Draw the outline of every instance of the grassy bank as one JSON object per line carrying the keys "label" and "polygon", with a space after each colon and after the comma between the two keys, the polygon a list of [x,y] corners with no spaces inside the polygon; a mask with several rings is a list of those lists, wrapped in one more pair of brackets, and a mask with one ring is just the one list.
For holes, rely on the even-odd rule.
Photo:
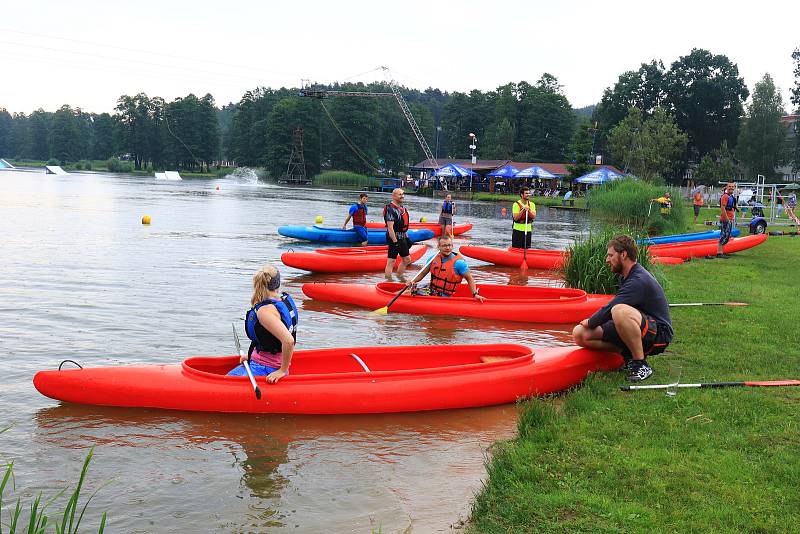
{"label": "grassy bank", "polygon": [[[82,161],[67,163],[61,167],[67,171],[88,171],[129,174],[139,176],[153,176],[155,171],[151,169],[145,170],[134,170],[132,162],[122,162],[125,167],[118,169],[110,169],[109,160],[80,160]],[[222,177],[233,172],[234,168],[230,168],[212,169],[208,172],[199,172],[179,171],[182,176],[186,177],[209,178],[217,178]],[[8,162],[17,167],[42,168],[52,164],[46,161],[32,160],[15,160],[7,159]]]}
{"label": "grassy bank", "polygon": [[[503,202],[512,203],[520,198],[518,194],[498,194],[483,192],[477,192],[472,195],[472,200]],[[563,197],[550,197],[532,196],[531,199],[537,206],[562,206]],[[586,207],[586,202],[585,198],[581,197],[575,199],[575,207],[582,208]]]}
{"label": "grassy bank", "polygon": [[[625,381],[620,373],[594,375],[584,386],[553,401],[535,400],[526,403],[520,418],[518,439],[498,445],[488,466],[489,480],[475,501],[470,529],[474,532],[676,532],[699,531],[732,532],[787,532],[800,520],[800,409],[800,388],[734,388],[718,390],[681,390],[676,398],[667,398],[663,392],[622,392],[617,388]],[[670,302],[741,300],[752,304],[745,308],[718,307],[672,308],[676,337],[667,352],[651,359],[655,372],[649,383],[665,383],[669,361],[682,364],[682,382],[698,382],[755,379],[799,378],[797,285],[792,281],[800,256],[800,238],[778,237],[728,260],[699,260],[666,269]]]}

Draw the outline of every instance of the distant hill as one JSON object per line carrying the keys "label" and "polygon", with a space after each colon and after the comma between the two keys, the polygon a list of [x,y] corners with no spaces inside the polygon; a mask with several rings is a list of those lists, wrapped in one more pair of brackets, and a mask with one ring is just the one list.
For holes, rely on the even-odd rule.
{"label": "distant hill", "polygon": [[595,103],[595,105],[591,105],[580,108],[573,109],[574,114],[579,117],[584,117],[591,118],[597,106]]}

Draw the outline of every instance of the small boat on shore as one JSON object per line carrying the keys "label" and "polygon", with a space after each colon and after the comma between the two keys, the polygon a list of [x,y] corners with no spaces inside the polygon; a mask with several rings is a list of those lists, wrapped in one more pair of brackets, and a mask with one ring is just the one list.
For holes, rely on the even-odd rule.
{"label": "small boat on shore", "polygon": [[[278,227],[278,233],[284,236],[303,240],[327,243],[350,243],[354,244],[362,242],[355,230],[327,227],[285,225]],[[434,231],[426,229],[412,229],[407,232],[407,236],[412,243],[434,238]],[[387,245],[385,230],[368,229],[368,245]]]}
{"label": "small boat on shore", "polygon": [[[685,260],[690,258],[714,255],[717,253],[718,239],[710,239],[708,240],[694,241],[682,243],[677,243],[653,245],[649,247],[651,254],[657,257],[664,256],[680,258]],[[723,248],[724,253],[729,254],[749,249],[759,245],[767,240],[767,234],[755,234],[737,238],[731,238],[727,244]]]}
{"label": "small boat on shore", "polygon": [[[285,252],[281,256],[281,261],[288,266],[313,272],[322,272],[331,273],[381,271],[386,267],[388,246],[369,246],[367,247],[357,247],[318,249],[310,252],[296,251]],[[410,248],[409,255],[412,263],[423,257],[428,249],[425,245],[415,245]],[[398,257],[395,263],[395,268],[400,264],[401,258]]]}
{"label": "small boat on shore", "polygon": [[[441,236],[442,232],[441,224],[433,223],[411,222],[409,224],[409,229],[425,229],[433,231],[435,237]],[[469,223],[453,224],[453,235],[456,236],[466,233],[473,228],[473,224]],[[385,224],[382,222],[366,222],[366,228],[371,229],[385,229]]]}
{"label": "small boat on shore", "polygon": [[265,377],[256,377],[263,396],[257,400],[248,378],[225,376],[238,362],[238,357],[192,357],[179,364],[119,366],[40,371],[33,378],[36,389],[45,396],[69,403],[122,407],[214,412],[302,414],[351,414],[409,412],[487,406],[514,402],[520,398],[554,393],[577,385],[591,372],[613,370],[623,363],[618,354],[595,351],[574,346],[536,349],[510,344],[444,345],[363,347],[301,350],[294,352],[290,373],[276,384],[267,384]]}
{"label": "small boat on shore", "polygon": [[[689,233],[668,235],[664,236],[652,237],[638,240],[638,244],[657,245],[655,244],[678,243],[714,239],[719,239],[720,234],[720,230],[709,230],[709,231]],[[741,232],[739,229],[734,227],[731,232],[732,237],[737,237]]]}
{"label": "small boat on shore", "polygon": [[[460,284],[452,297],[402,294],[391,306],[390,313],[406,313],[422,315],[446,315],[534,323],[557,324],[576,323],[590,316],[614,296],[589,294],[579,289],[478,284],[480,294],[487,300],[482,303],[474,299],[467,284]],[[398,283],[383,282],[375,285],[338,283],[307,283],[302,286],[303,293],[311,299],[355,305],[371,309],[383,308],[404,286]]]}

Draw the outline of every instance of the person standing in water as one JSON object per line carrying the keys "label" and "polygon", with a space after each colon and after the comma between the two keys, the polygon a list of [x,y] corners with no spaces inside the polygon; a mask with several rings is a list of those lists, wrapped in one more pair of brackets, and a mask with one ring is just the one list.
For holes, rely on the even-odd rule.
{"label": "person standing in water", "polygon": [[512,206],[513,227],[512,228],[512,247],[522,249],[530,248],[531,240],[532,223],[536,216],[536,206],[530,199],[530,189],[526,186],[520,190],[520,199],[514,202]]}
{"label": "person standing in water", "polygon": [[442,236],[449,236],[453,239],[453,218],[457,210],[456,205],[452,200],[452,193],[447,193],[443,202],[438,222],[442,227]]}
{"label": "person standing in water", "polygon": [[396,274],[399,281],[403,283],[407,282],[404,275],[406,267],[411,263],[410,254],[411,244],[407,236],[410,218],[408,210],[403,206],[404,198],[404,191],[400,188],[395,188],[392,193],[392,201],[384,207],[384,220],[386,224],[387,232],[386,236],[388,247],[388,256],[384,274],[387,281],[392,281],[392,274],[397,256],[402,258]]}
{"label": "person standing in water", "polygon": [[240,358],[241,363],[229,372],[227,376],[246,376],[244,361],[248,361],[254,376],[267,376],[267,381],[274,384],[289,374],[289,369],[296,341],[296,334],[298,322],[298,310],[291,296],[284,292],[280,292],[281,278],[277,268],[270,264],[265,264],[253,277],[253,293],[251,299],[251,309],[246,313],[245,330],[251,343],[246,355]]}

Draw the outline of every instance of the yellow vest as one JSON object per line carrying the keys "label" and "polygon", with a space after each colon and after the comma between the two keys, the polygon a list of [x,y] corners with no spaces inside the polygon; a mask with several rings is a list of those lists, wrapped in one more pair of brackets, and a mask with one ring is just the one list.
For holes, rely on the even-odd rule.
{"label": "yellow vest", "polygon": [[[513,229],[524,232],[532,232],[532,219],[529,217],[527,226],[524,222],[524,217],[522,222],[513,222]],[[512,217],[520,213],[524,205],[521,204],[521,201],[515,201],[512,207]],[[528,205],[531,213],[536,214],[536,207],[534,202],[529,201]]]}

